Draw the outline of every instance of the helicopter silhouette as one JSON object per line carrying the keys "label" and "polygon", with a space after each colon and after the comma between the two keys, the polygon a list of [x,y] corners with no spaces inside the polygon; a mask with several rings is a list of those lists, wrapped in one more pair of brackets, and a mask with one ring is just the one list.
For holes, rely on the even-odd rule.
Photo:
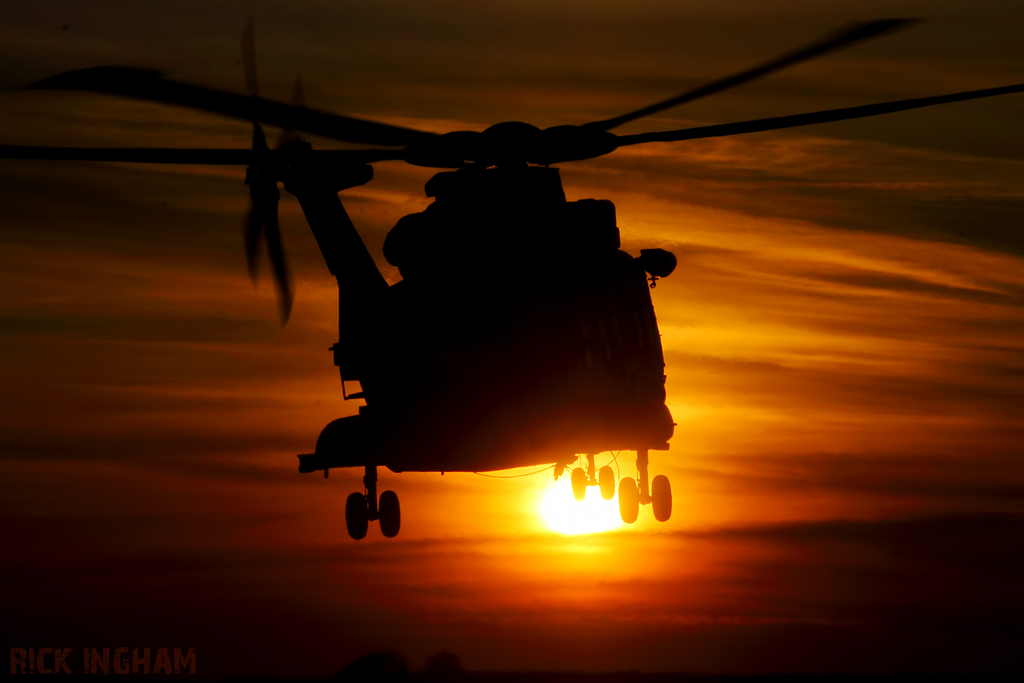
{"label": "helicopter silhouette", "polygon": [[[667,451],[675,425],[666,403],[665,362],[650,289],[675,270],[676,256],[660,248],[643,249],[634,257],[621,249],[614,204],[598,199],[567,200],[556,164],[596,158],[626,146],[727,136],[845,120],[1024,91],[1024,84],[749,121],[628,135],[611,133],[620,125],[742,84],[805,61],[917,23],[909,19],[886,19],[852,24],[816,42],[755,67],[612,119],[542,129],[523,122],[502,122],[483,130],[436,134],[323,112],[305,107],[299,82],[290,105],[258,97],[252,22],[243,31],[242,51],[248,96],[169,80],[154,71],[125,67],[100,67],[68,72],[28,87],[98,92],[199,109],[253,122],[250,149],[102,148],[0,146],[0,158],[244,165],[252,202],[244,226],[249,273],[255,278],[261,249],[266,244],[284,325],[294,297],[278,225],[279,184],[296,197],[339,289],[339,337],[331,349],[345,400],[362,399],[358,412],[325,425],[311,453],[298,455],[301,473],[351,467],[364,468],[364,491],[351,493],[346,502],[346,528],[353,539],[365,538],[370,521],[378,521],[384,537],[396,537],[402,522],[398,496],[391,490],[377,494],[379,466],[395,472],[486,472],[526,466],[552,466],[556,480],[568,467],[575,498],[583,501],[590,486],[610,501],[617,493],[622,521],[635,523],[641,505],[650,505],[657,521],[669,520],[673,508],[670,482],[663,474],[650,478],[649,451]],[[403,279],[389,286],[345,210],[338,193],[371,181],[374,163],[397,161],[441,170],[426,183],[426,195],[434,200],[424,211],[402,217],[386,237],[382,253]],[[610,467],[595,468],[597,453],[635,450],[637,476],[617,478]],[[297,136],[297,131],[373,147],[353,150],[317,150]],[[273,149],[268,145],[261,124],[280,126],[283,132]]]}

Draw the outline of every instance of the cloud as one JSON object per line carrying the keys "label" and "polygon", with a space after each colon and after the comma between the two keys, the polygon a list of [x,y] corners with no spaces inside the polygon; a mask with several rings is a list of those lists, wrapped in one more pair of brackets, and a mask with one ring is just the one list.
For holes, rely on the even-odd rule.
{"label": "cloud", "polygon": [[[195,639],[210,648],[209,657],[227,657],[211,629],[250,633],[248,622],[270,627],[255,643],[274,637],[280,647],[308,649],[310,671],[330,665],[338,649],[310,647],[311,643],[345,643],[337,648],[384,644],[408,652],[446,640],[476,667],[517,654],[520,668],[593,665],[613,669],[634,646],[658,670],[825,671],[839,667],[858,672],[1004,670],[1014,663],[1004,655],[977,661],[976,652],[1020,638],[1016,585],[1024,560],[1020,513],[864,521],[831,520],[644,535],[607,534],[583,541],[591,550],[573,557],[574,541],[551,536],[521,537],[512,542],[479,538],[322,546],[207,547],[198,551],[150,542],[148,550],[87,551],[89,537],[118,529],[125,539],[147,532],[173,542],[174,536],[142,519],[133,526],[97,520],[70,537],[61,523],[23,518],[6,519],[17,547],[36,548],[32,539],[44,529],[62,551],[32,557],[41,571],[23,578],[24,590],[11,606],[24,632],[35,633],[41,625],[29,608],[32,598],[58,577],[67,589],[68,625],[88,618],[96,638],[118,633],[127,619],[138,637],[164,632]],[[138,591],[177,601],[175,614],[103,606],[94,590],[105,586],[126,595]],[[920,658],[928,643],[948,648],[936,659]],[[202,605],[205,625],[188,617]],[[266,674],[283,663],[260,660]],[[861,663],[850,662],[850,648],[862,654]],[[766,638],[776,644],[767,651],[760,646]]]}
{"label": "cloud", "polygon": [[[666,349],[669,401],[678,424],[671,452],[652,455],[652,471],[672,475],[674,519],[664,526],[646,516],[625,531],[581,538],[545,532],[536,507],[551,479],[484,480],[470,475],[380,474],[402,496],[403,530],[398,540],[348,543],[343,526],[345,495],[362,489],[361,471],[334,472],[328,480],[297,475],[294,455],[310,450],[323,424],[356,408],[342,400],[328,349],[337,339],[336,290],[292,197],[282,201],[283,231],[299,287],[293,319],[281,332],[267,279],[254,291],[245,269],[239,225],[248,200],[241,170],[1,162],[0,357],[6,383],[0,401],[0,493],[8,539],[2,567],[17,591],[8,607],[19,641],[198,642],[211,675],[323,676],[374,647],[397,648],[415,661],[446,648],[472,669],[580,668],[758,672],[998,671],[1018,668],[1021,561],[1023,312],[1020,103],[1007,99],[794,131],[630,149],[560,169],[570,198],[607,197],[615,201],[626,250],[660,245],[678,252],[681,265],[652,292]],[[876,16],[877,4],[761,3],[755,8],[723,3],[424,4],[399,1],[360,5],[329,2],[256,9],[261,92],[283,99],[300,69],[311,106],[441,131],[519,119],[543,126],[613,116],[782,52],[857,16]],[[744,119],[994,85],[1015,80],[1020,5],[1001,1],[978,8],[910,2],[901,6],[936,21],[899,37],[864,45],[729,94],[634,124],[638,131]],[[241,91],[237,36],[251,7],[219,2],[181,12],[177,4],[109,2],[101,13],[27,3],[2,11],[0,61],[8,87],[67,68],[116,63],[157,66],[182,79]],[[249,146],[250,124],[183,110],[79,94],[11,92],[4,95],[0,118],[8,144]],[[400,216],[424,209],[428,169],[378,164],[375,181],[341,196],[387,278],[398,277],[381,259],[383,237]],[[631,454],[618,459],[628,477]]]}

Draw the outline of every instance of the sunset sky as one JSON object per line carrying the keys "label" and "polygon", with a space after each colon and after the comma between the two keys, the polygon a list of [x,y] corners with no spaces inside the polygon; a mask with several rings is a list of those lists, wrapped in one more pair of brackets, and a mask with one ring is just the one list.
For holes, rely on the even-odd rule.
{"label": "sunset sky", "polygon": [[[294,197],[284,193],[280,216],[298,292],[290,322],[280,330],[269,271],[254,289],[246,270],[240,223],[249,201],[242,168],[0,161],[0,495],[3,646],[195,647],[203,675],[328,676],[371,649],[396,650],[416,666],[441,649],[455,652],[467,669],[739,672],[1020,671],[1024,578],[1024,94],[786,131],[626,148],[599,159],[560,165],[567,197],[612,199],[626,251],[662,246],[678,255],[679,267],[652,292],[666,354],[669,406],[678,425],[669,452],[652,452],[651,472],[672,479],[674,516],[662,525],[644,508],[635,526],[618,525],[616,502],[587,501],[597,533],[571,535],[579,509],[564,478],[381,473],[381,488],[398,491],[404,512],[400,537],[350,541],[344,527],[345,497],[361,487],[359,470],[299,475],[295,454],[310,452],[323,425],[358,408],[344,400],[328,348],[337,340],[336,289]],[[443,133],[518,119],[541,127],[609,118],[771,58],[858,19],[923,16],[926,23],[626,126],[625,134],[727,122],[1024,83],[1024,5],[1017,0],[843,1],[753,0],[378,2],[47,2],[20,0],[0,4],[0,145],[248,147],[250,124],[183,109],[88,94],[17,90],[68,69],[113,64],[158,68],[176,79],[244,93],[238,35],[254,17],[261,95],[286,101],[298,72],[310,107]],[[392,162],[376,164],[372,183],[343,193],[343,201],[386,278],[400,279],[380,250],[396,220],[429,205],[422,188],[433,171]],[[631,475],[633,453],[622,453],[618,465]],[[310,137],[319,149],[345,146]]]}

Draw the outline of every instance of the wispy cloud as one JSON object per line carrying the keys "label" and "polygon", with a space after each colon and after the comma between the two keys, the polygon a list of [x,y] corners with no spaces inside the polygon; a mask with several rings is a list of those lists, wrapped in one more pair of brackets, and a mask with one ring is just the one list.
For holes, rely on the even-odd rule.
{"label": "wispy cloud", "polygon": [[[414,660],[441,649],[455,650],[470,668],[630,669],[732,671],[970,671],[1017,667],[1024,426],[1024,241],[1020,100],[1008,98],[794,131],[631,148],[560,169],[568,196],[612,198],[627,251],[660,245],[677,253],[680,267],[653,291],[666,354],[670,406],[678,424],[671,452],[653,454],[651,471],[672,476],[676,510],[667,526],[643,516],[636,526],[601,535],[567,537],[548,531],[538,510],[552,475],[502,481],[464,475],[382,473],[382,486],[400,491],[404,518],[400,539],[349,543],[344,537],[344,496],[362,487],[359,472],[335,471],[329,479],[297,475],[295,454],[310,451],[323,424],[356,409],[342,400],[328,347],[337,340],[336,290],[295,201],[286,195],[280,212],[299,292],[289,327],[279,331],[271,283],[252,288],[242,253],[241,218],[248,200],[241,169],[1,162],[0,347],[0,497],[8,539],[1,567],[18,592],[8,609],[21,637],[93,639],[89,644],[184,638],[202,644],[216,674],[326,675],[369,648],[399,648]],[[282,99],[301,70],[309,105],[440,132],[517,119],[544,126],[612,116],[779,53],[849,20],[878,15],[877,4],[705,3],[393,3],[257,7],[261,92]],[[906,1],[899,12],[935,20],[903,36],[862,46],[715,99],[633,125],[651,131],[1019,82],[1019,3],[997,1],[978,8]],[[72,4],[17,3],[0,12],[0,82],[11,89],[63,69],[115,62],[163,68],[176,77],[242,91],[237,38],[249,4],[108,3],[106,13],[87,13]],[[248,146],[251,125],[167,107],[68,93],[6,92],[0,110],[5,144]],[[424,209],[428,169],[379,163],[374,182],[342,197],[386,278],[399,278],[380,253],[384,237],[400,216]],[[49,608],[61,601],[59,634]],[[631,475],[631,453],[617,461]]]}

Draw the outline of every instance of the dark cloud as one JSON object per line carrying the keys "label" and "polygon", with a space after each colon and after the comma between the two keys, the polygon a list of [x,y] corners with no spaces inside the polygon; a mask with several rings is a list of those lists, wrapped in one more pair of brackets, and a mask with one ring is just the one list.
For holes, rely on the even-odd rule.
{"label": "dark cloud", "polygon": [[881,290],[888,292],[901,292],[920,293],[972,302],[1011,306],[1024,306],[1024,299],[1018,292],[1004,292],[962,287],[955,287],[927,282],[913,278],[893,275],[886,273],[856,272],[809,274],[811,278],[868,289]]}
{"label": "dark cloud", "polygon": [[[827,671],[1007,672],[1017,665],[1010,646],[1020,641],[1018,580],[1024,560],[1020,514],[867,521],[832,520],[593,540],[594,550],[648,552],[656,566],[668,566],[696,553],[714,556],[713,571],[601,577],[584,594],[605,595],[605,603],[580,603],[575,614],[549,614],[547,603],[559,593],[578,592],[579,577],[535,577],[510,558],[538,559],[564,543],[552,537],[524,537],[500,547],[473,539],[319,547],[187,549],[176,535],[142,518],[131,524],[97,520],[69,535],[57,521],[21,517],[5,519],[13,547],[31,552],[37,572],[16,577],[23,589],[9,607],[24,635],[38,633],[44,622],[32,609],[33,601],[59,583],[67,610],[63,631],[72,634],[87,619],[89,638],[124,638],[131,627],[135,638],[187,638],[205,645],[207,666],[218,671],[260,669],[264,673],[296,669],[289,660],[263,659],[225,663],[249,651],[215,636],[218,630],[231,629],[251,643],[275,642],[277,648],[307,651],[303,672],[336,665],[336,656],[374,643],[417,655],[415,642],[446,640],[476,669],[485,660],[515,669],[567,666],[615,668],[626,652],[637,652],[666,668],[748,672]],[[115,531],[126,537],[161,534],[170,545],[154,543],[144,552],[122,549],[109,556],[90,550],[89,539]],[[489,593],[465,575],[485,568],[517,598],[498,613],[484,606]],[[110,591],[123,595],[139,592],[174,603],[175,610],[138,609],[132,601],[109,602]],[[35,539],[42,532],[54,541],[48,553],[40,554]],[[322,585],[312,596],[296,588],[309,581]],[[731,652],[730,665],[716,664],[723,651]],[[648,616],[639,622],[630,613],[639,610]],[[428,562],[440,570],[423,571]]]}
{"label": "dark cloud", "polygon": [[99,315],[85,316],[18,318],[0,318],[0,335],[10,335],[36,337],[46,337],[56,335],[93,340],[176,343],[202,342],[215,343],[266,341],[273,337],[273,333],[262,321],[234,318],[226,314],[204,317],[191,315],[175,318],[170,315],[140,315],[116,317]]}
{"label": "dark cloud", "polygon": [[1024,502],[1024,487],[1019,483],[1024,473],[1016,450],[1002,451],[983,447],[967,462],[959,454],[929,453],[906,455],[870,455],[829,452],[814,454],[754,457],[722,453],[716,458],[715,469],[687,469],[691,476],[712,478],[737,491],[737,495],[754,491],[782,496],[818,491],[861,494],[907,500],[930,501],[934,504],[956,506],[985,505],[1004,506],[1014,510]]}
{"label": "dark cloud", "polygon": [[1022,399],[1022,389],[1011,366],[968,363],[944,368],[949,373],[939,377],[916,377],[884,372],[869,373],[856,366],[848,369],[792,367],[777,364],[701,357],[672,353],[668,362],[687,378],[679,388],[689,396],[721,391],[750,403],[814,406],[853,413],[862,411],[884,413],[890,415],[949,415],[969,411],[990,416],[1001,415],[1011,419],[1018,414],[1013,407]]}

